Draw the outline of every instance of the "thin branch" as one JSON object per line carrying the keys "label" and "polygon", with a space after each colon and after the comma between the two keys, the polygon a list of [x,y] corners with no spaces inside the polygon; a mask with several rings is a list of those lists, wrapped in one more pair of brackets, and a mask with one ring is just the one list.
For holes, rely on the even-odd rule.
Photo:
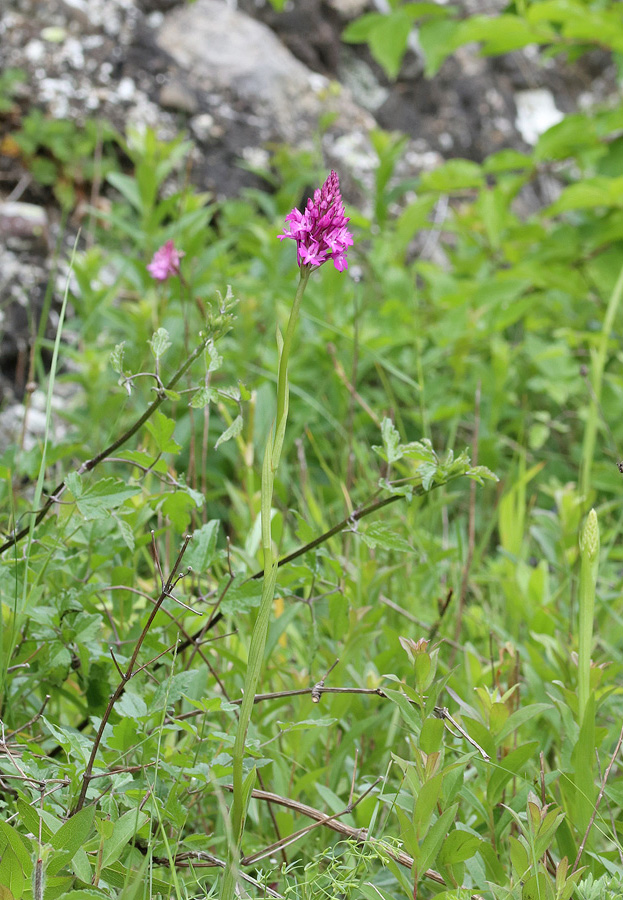
{"label": "thin branch", "polygon": [[294,843],[301,837],[318,827],[328,824],[332,821],[344,815],[351,813],[354,808],[376,787],[381,778],[377,778],[359,798],[354,804],[349,803],[343,810],[337,813],[326,815],[312,824],[265,848],[250,856],[244,857],[241,861],[241,865],[253,865],[262,859],[272,854],[275,850],[283,848]]}
{"label": "thin branch", "polygon": [[[255,704],[266,701],[284,699],[296,696],[311,695],[314,702],[319,702],[321,694],[346,694],[375,695],[384,699],[389,699],[386,693],[380,688],[367,688],[349,687],[343,688],[321,687],[319,683],[310,688],[306,688],[255,695],[253,702]],[[450,723],[470,745],[474,747],[485,761],[489,761],[490,757],[486,752],[465,730],[451,715],[446,707],[434,707],[434,713],[436,717]],[[195,709],[164,720],[167,724],[192,718],[206,713],[201,709]],[[239,705],[244,701],[240,698],[228,701],[233,705]]]}
{"label": "thin branch", "polygon": [[[166,398],[166,391],[170,391],[190,367],[194,361],[200,357],[208,342],[206,337],[182,364],[166,385],[165,390],[161,391],[156,398],[139,418],[118,438],[102,451],[80,465],[76,472],[80,474],[91,471],[103,461],[112,455],[132,437],[136,434],[145,423],[149,420],[162,404]],[[34,527],[37,527],[67,488],[66,479],[63,479],[51,493],[43,506],[36,514]],[[0,555],[26,537],[30,531],[30,524],[7,539],[0,547]]]}
{"label": "thin branch", "polygon": [[[320,822],[332,830],[360,844],[366,844],[374,846],[379,852],[388,856],[405,868],[413,869],[414,859],[402,850],[395,850],[383,841],[368,835],[366,829],[360,829],[349,826],[337,820],[310,806],[274,793],[253,789],[251,793],[252,798],[278,804]],[[446,885],[445,881],[439,873],[429,868],[423,873],[425,877],[441,885]],[[223,785],[223,790],[233,791],[233,785]],[[471,900],[483,900],[479,895],[473,894]]]}
{"label": "thin branch", "polygon": [[36,722],[42,715],[50,699],[50,695],[46,695],[42,705],[37,713],[29,720],[21,726],[12,731],[7,733],[4,740],[7,741],[18,733],[23,731]]}
{"label": "thin branch", "polygon": [[93,768],[105,728],[112,713],[115,704],[124,692],[126,685],[132,677],[139,653],[143,643],[161,605],[170,593],[183,558],[192,536],[187,535],[180,550],[167,580],[163,586],[160,594],[154,605],[139,637],[127,667],[117,687],[109,699],[108,704],[101,720],[83,776],[80,792],[76,805],[71,811],[70,816],[74,815],[83,807],[90,781],[92,777]]}

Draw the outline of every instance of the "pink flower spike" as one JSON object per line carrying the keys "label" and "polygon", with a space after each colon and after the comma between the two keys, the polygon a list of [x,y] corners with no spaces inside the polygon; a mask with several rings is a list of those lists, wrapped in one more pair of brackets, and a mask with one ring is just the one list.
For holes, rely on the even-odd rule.
{"label": "pink flower spike", "polygon": [[350,219],[346,217],[341,195],[338,174],[333,170],[321,188],[315,190],[313,199],[308,199],[304,212],[295,208],[286,217],[286,226],[283,233],[278,236],[280,240],[291,238],[297,242],[297,261],[299,266],[318,267],[328,260],[332,260],[336,269],[341,272],[347,269],[346,251],[348,247],[353,245],[353,237],[346,227]]}
{"label": "pink flower spike", "polygon": [[185,255],[183,251],[178,251],[175,247],[173,240],[169,240],[155,252],[151,263],[146,266],[147,270],[153,278],[159,281],[165,281],[171,276],[180,274],[180,259]]}

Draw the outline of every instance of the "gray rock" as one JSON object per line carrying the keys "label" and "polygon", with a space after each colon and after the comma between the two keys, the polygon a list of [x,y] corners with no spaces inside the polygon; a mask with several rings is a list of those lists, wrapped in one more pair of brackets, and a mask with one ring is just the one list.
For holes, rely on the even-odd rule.
{"label": "gray rock", "polygon": [[[308,146],[317,132],[320,117],[328,113],[336,114],[334,121],[325,134],[325,144],[329,157],[332,138],[354,130],[366,134],[375,126],[373,118],[354,103],[349,91],[310,70],[291,54],[268,27],[216,0],[198,0],[193,4],[177,9],[167,15],[156,36],[157,44],[187,73],[189,85],[202,93],[219,93],[240,115],[241,109],[258,131],[258,143],[269,140],[285,141],[295,146]],[[209,111],[218,116],[218,108]]]}
{"label": "gray rock", "polygon": [[159,95],[159,103],[162,107],[176,110],[187,113],[191,115],[197,112],[198,108],[198,102],[194,91],[188,87],[186,83],[178,79],[174,79],[162,86]]}
{"label": "gray rock", "polygon": [[34,204],[18,202],[5,202],[0,204],[0,238],[4,238],[7,248],[15,250],[33,249],[48,250],[49,234],[49,228],[48,217],[45,209]]}

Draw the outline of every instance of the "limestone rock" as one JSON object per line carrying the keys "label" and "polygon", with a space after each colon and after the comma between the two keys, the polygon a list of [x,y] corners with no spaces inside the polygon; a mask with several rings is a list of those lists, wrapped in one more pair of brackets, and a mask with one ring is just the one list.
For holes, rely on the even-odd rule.
{"label": "limestone rock", "polygon": [[221,98],[209,112],[218,118],[229,105],[231,118],[242,115],[257,129],[258,141],[284,141],[296,146],[308,146],[316,134],[320,117],[330,112],[336,116],[326,133],[325,145],[329,156],[332,141],[342,134],[356,132],[366,134],[376,125],[370,114],[355,104],[348,90],[313,72],[293,56],[268,27],[218,0],[198,0],[191,5],[178,8],[167,14],[156,36],[157,45],[169,55],[187,75],[189,85],[199,92]]}

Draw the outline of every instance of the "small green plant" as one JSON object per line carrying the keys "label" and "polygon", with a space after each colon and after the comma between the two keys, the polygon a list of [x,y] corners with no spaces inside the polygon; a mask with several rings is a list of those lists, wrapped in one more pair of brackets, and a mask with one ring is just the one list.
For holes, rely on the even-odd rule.
{"label": "small green plant", "polygon": [[20,128],[13,134],[13,138],[23,155],[24,163],[38,183],[52,188],[61,207],[71,208],[75,206],[79,193],[88,197],[91,185],[95,182],[101,183],[108,175],[120,167],[117,150],[118,135],[111,125],[104,120],[88,119],[82,127],[71,121],[51,118],[38,109],[33,109],[23,117]]}
{"label": "small green plant", "polygon": [[8,68],[0,72],[0,114],[10,112],[14,106],[14,98],[18,90],[18,86],[26,80],[26,73],[21,68]]}

